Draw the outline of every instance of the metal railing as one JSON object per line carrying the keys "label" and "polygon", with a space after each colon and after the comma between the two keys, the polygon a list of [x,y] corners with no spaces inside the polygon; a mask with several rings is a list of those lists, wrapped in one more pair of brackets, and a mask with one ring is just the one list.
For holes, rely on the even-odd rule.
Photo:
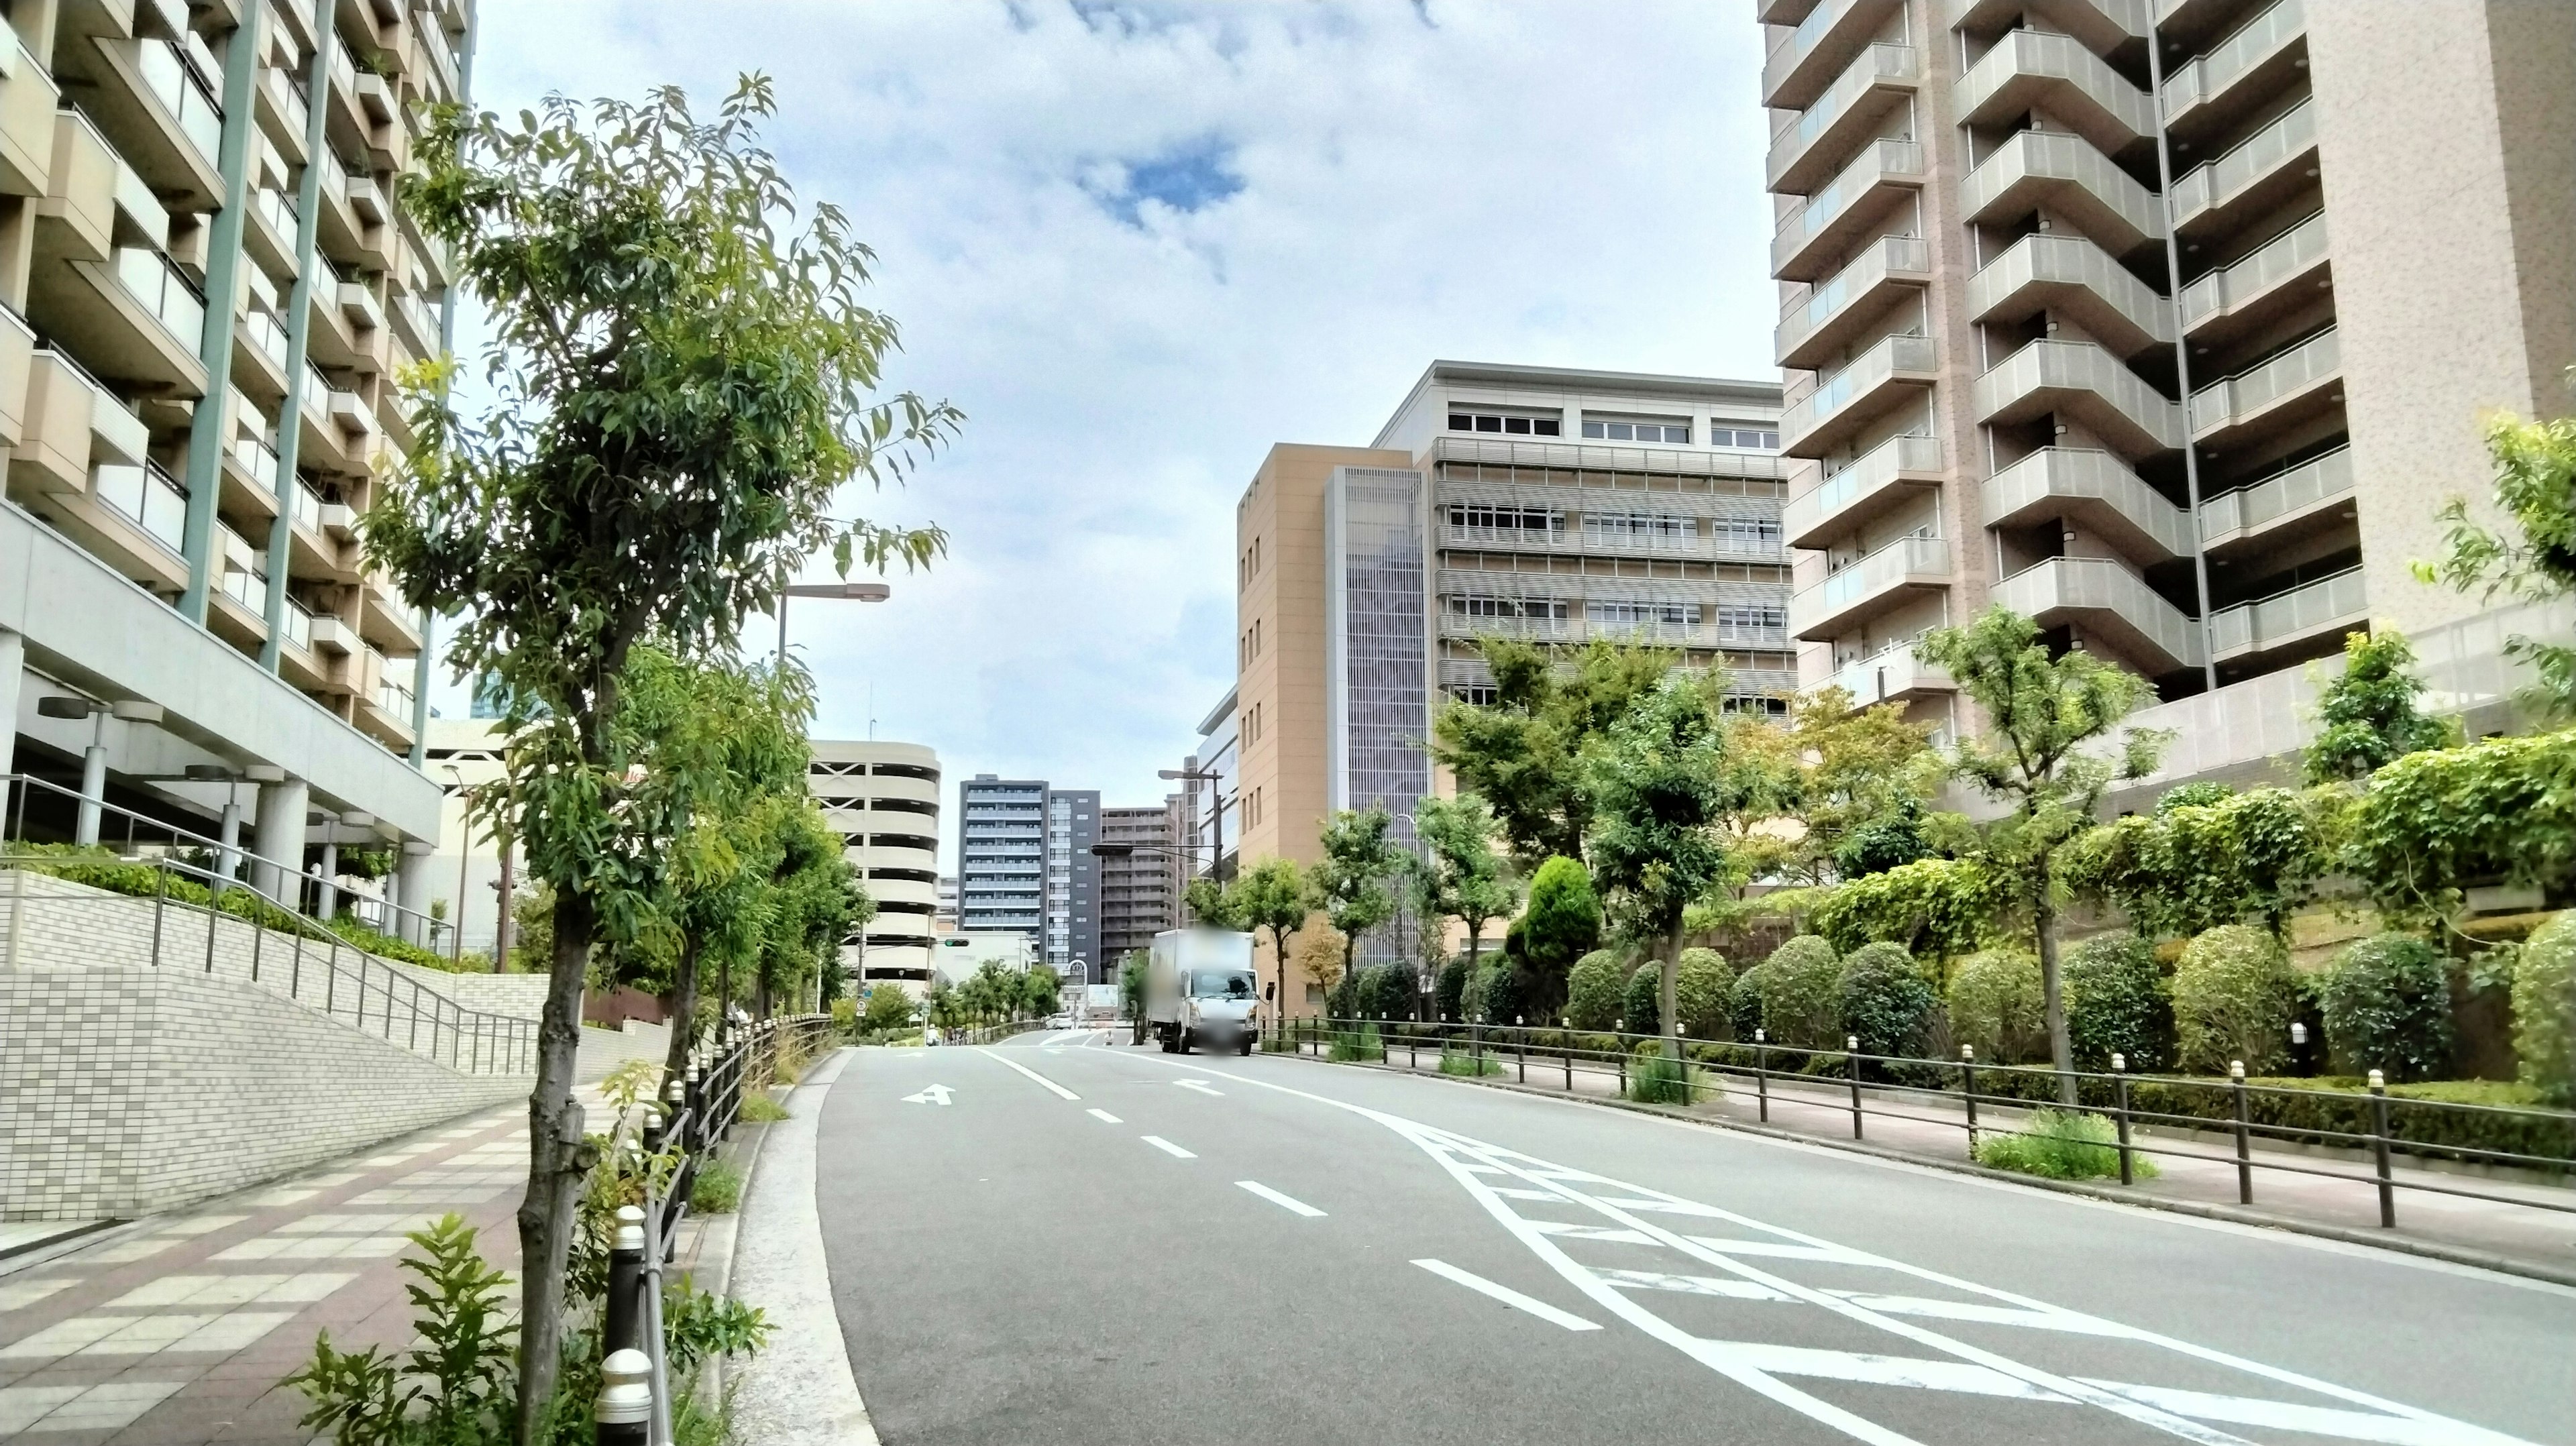
{"label": "metal railing", "polygon": [[[2233,1173],[2239,1204],[2254,1204],[2258,1171],[2344,1182],[2374,1191],[2382,1227],[2395,1226],[2397,1192],[2408,1191],[2576,1215],[2576,1111],[2430,1100],[2390,1094],[2376,1079],[2365,1092],[2249,1082],[2240,1063],[2226,1079],[1995,1064],[1976,1060],[1971,1049],[1954,1061],[1867,1053],[1848,1037],[1843,1049],[1681,1038],[1682,1069],[1663,1062],[1658,1035],[1556,1028],[1307,1017],[1273,1024],[1261,1036],[1264,1051],[1420,1068],[1477,1079],[1504,1077],[1573,1094],[1667,1093],[1687,1109],[1750,1083],[1757,1122],[1771,1124],[1775,1110],[1849,1123],[1851,1139],[1864,1139],[1870,1118],[1962,1130],[1972,1160],[1982,1136],[2022,1133],[1995,1112],[2058,1107],[2070,1083],[2078,1109],[2110,1118],[2115,1138],[2096,1147],[2116,1157],[2120,1183],[2133,1184],[2141,1157],[2221,1165]],[[2536,1183],[2521,1190],[2479,1188],[2476,1176],[2423,1168],[2398,1171],[2400,1160],[2534,1171]],[[2223,1136],[2224,1153],[2181,1139],[2142,1139],[2145,1129]],[[1638,1068],[1648,1058],[1660,1066],[1650,1077]],[[2510,1140],[2521,1149],[2468,1142]],[[1927,1111],[1926,1104],[1956,1105],[1956,1111]]]}
{"label": "metal railing", "polygon": [[2175,181],[2169,209],[2177,227],[2236,199],[2256,182],[2317,143],[2315,104],[2305,100],[2221,155]]}
{"label": "metal railing", "polygon": [[129,519],[170,552],[184,556],[184,532],[187,498],[185,490],[155,463],[138,466],[104,463],[95,468],[94,492],[100,501]]}
{"label": "metal railing", "polygon": [[[297,881],[293,902],[232,875],[256,855],[78,795],[44,780],[12,775],[15,826],[0,847],[0,871],[10,875],[4,963],[15,968],[31,928],[44,929],[50,915],[79,932],[90,960],[112,962],[125,944],[140,944],[140,966],[239,978],[465,1074],[533,1074],[538,1020],[472,1010],[351,942],[321,919],[306,917],[305,906],[317,898],[325,909],[340,895],[374,904],[384,922],[400,928],[399,906],[351,893],[296,867],[274,876]],[[111,857],[40,853],[29,847],[24,820],[28,798],[42,793],[122,818],[128,842]],[[142,893],[130,872],[104,897],[39,892],[33,880],[102,868],[149,871],[152,889]],[[181,856],[182,849],[205,854],[207,863]],[[148,943],[140,943],[148,914]]]}

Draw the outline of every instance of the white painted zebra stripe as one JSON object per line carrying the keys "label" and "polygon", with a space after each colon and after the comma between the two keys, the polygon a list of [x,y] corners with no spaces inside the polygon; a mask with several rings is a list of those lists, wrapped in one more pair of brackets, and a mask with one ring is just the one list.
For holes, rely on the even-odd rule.
{"label": "white painted zebra stripe", "polygon": [[2398,1446],[2524,1446],[2514,1438],[2457,1421],[2434,1417],[2399,1416],[2106,1381],[2087,1382],[2182,1416]]}
{"label": "white painted zebra stripe", "polygon": [[1087,1108],[1087,1113],[1105,1123],[1116,1124],[1123,1123],[1122,1119],[1102,1109],[1095,1107]]}
{"label": "white painted zebra stripe", "polygon": [[1177,1158],[1184,1159],[1192,1159],[1197,1158],[1193,1153],[1161,1137],[1154,1135],[1141,1136],[1143,1141]]}
{"label": "white painted zebra stripe", "polygon": [[1632,1270],[1607,1270],[1596,1272],[1611,1284],[1630,1289],[1647,1289],[1732,1298],[1772,1301],[1785,1301],[1788,1297],[1751,1282],[1707,1277]]}
{"label": "white painted zebra stripe", "polygon": [[1639,1231],[1552,1221],[1524,1221],[1530,1228],[1543,1234],[1573,1239],[1656,1246],[1661,1242]]}
{"label": "white painted zebra stripe", "polygon": [[1439,1260],[1426,1258],[1412,1260],[1414,1265],[1522,1311],[1571,1331],[1590,1331],[1602,1329],[1598,1324]]}

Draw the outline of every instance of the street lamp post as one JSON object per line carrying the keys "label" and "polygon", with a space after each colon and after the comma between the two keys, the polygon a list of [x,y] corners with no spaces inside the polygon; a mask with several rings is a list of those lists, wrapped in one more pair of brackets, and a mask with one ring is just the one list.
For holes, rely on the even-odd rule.
{"label": "street lamp post", "polygon": [[881,582],[844,582],[828,584],[791,584],[780,591],[777,608],[779,634],[776,658],[779,666],[783,669],[788,645],[787,615],[789,598],[830,598],[867,602],[881,602],[890,598],[890,586]]}
{"label": "street lamp post", "polygon": [[1207,769],[1158,770],[1158,777],[1167,780],[1204,781],[1212,784],[1211,793],[1213,798],[1212,821],[1213,834],[1209,865],[1210,875],[1220,884],[1224,881],[1221,872],[1223,854],[1222,841],[1222,816],[1226,801],[1222,795],[1221,770]]}

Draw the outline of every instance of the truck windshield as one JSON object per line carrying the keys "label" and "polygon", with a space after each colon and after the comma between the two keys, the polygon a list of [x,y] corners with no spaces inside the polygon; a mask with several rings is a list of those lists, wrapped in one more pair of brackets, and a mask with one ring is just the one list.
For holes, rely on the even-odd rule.
{"label": "truck windshield", "polygon": [[1243,971],[1203,969],[1192,972],[1189,992],[1195,997],[1214,997],[1234,999],[1249,999],[1254,996],[1255,988],[1252,974]]}

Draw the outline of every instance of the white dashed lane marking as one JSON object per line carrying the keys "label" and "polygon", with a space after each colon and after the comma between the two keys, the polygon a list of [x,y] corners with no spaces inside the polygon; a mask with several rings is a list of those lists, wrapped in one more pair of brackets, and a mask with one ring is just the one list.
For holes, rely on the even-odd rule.
{"label": "white dashed lane marking", "polygon": [[1197,1158],[1193,1153],[1161,1137],[1153,1135],[1140,1137],[1147,1143],[1177,1158],[1184,1159],[1192,1159]]}
{"label": "white dashed lane marking", "polygon": [[1439,1260],[1426,1258],[1411,1261],[1416,1266],[1510,1306],[1571,1331],[1590,1331],[1602,1329],[1598,1324]]}
{"label": "white dashed lane marking", "polygon": [[1323,1211],[1256,1181],[1244,1180],[1235,1182],[1238,1187],[1303,1217],[1320,1218],[1327,1214]]}

